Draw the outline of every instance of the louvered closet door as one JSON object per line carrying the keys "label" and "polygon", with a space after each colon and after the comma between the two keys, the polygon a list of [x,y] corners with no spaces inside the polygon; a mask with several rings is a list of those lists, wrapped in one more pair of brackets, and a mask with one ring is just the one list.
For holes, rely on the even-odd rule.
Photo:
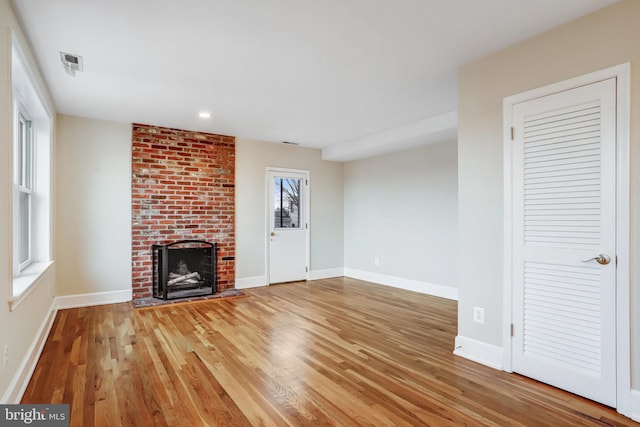
{"label": "louvered closet door", "polygon": [[[514,122],[513,211],[513,283],[514,335],[512,345],[514,371],[605,404],[615,406],[616,400],[615,282],[616,146],[615,78],[515,105],[513,111]],[[592,259],[600,254],[610,257],[611,262],[605,266]]]}

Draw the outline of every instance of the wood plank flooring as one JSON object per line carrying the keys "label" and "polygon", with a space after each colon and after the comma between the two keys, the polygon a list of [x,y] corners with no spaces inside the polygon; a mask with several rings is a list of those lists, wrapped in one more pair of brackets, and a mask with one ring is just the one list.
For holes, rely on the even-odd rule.
{"label": "wood plank flooring", "polygon": [[638,425],[609,408],[514,374],[497,371],[452,355],[458,307],[456,302],[344,278],[258,288],[246,291],[248,298],[207,301],[140,309],[126,303],[59,311],[22,403],[70,403],[72,426],[447,426],[469,425],[584,426]]}

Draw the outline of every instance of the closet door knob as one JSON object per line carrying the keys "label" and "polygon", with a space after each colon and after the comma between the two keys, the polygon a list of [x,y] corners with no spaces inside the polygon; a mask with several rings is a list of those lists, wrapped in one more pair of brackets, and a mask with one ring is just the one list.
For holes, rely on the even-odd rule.
{"label": "closet door knob", "polygon": [[610,263],[610,259],[611,260],[609,256],[605,254],[599,254],[597,256],[587,260],[583,260],[582,262],[589,262],[594,260],[598,262],[598,263],[602,265],[606,265]]}

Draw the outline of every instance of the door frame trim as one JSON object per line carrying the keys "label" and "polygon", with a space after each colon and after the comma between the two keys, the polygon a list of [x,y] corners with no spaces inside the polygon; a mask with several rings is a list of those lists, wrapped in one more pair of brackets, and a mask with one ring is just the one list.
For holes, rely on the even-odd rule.
{"label": "door frame trim", "polygon": [[309,280],[310,268],[310,231],[311,227],[310,218],[310,190],[311,186],[310,173],[308,170],[274,167],[267,166],[265,174],[265,194],[266,200],[265,204],[266,208],[265,215],[265,261],[266,285],[270,286],[270,259],[271,255],[270,246],[270,232],[271,228],[270,217],[270,201],[271,183],[269,177],[272,172],[294,173],[304,175],[306,180],[306,187],[305,192],[306,196],[302,202],[304,209],[303,215],[306,226],[305,231],[305,255],[306,269],[305,280]]}
{"label": "door frame trim", "polygon": [[616,277],[616,410],[626,416],[631,416],[631,393],[630,290],[629,253],[630,236],[630,63],[622,64],[507,97],[503,98],[503,168],[504,190],[503,293],[503,318],[502,327],[503,357],[503,371],[512,372],[512,348],[511,325],[513,321],[512,268],[512,215],[513,209],[512,184],[512,158],[513,154],[511,138],[512,114],[514,105],[520,103],[609,79],[616,78],[616,195],[616,254],[618,258]]}

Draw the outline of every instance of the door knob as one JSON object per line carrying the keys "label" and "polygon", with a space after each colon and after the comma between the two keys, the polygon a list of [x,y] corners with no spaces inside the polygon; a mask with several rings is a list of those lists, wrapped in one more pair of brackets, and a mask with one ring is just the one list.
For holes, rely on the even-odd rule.
{"label": "door knob", "polygon": [[583,260],[582,262],[589,262],[594,260],[598,262],[598,263],[602,265],[606,265],[610,263],[610,259],[611,260],[609,256],[605,254],[599,254],[597,256],[587,260]]}
{"label": "door knob", "polygon": [[276,235],[276,234],[273,230],[270,234],[272,237]]}

